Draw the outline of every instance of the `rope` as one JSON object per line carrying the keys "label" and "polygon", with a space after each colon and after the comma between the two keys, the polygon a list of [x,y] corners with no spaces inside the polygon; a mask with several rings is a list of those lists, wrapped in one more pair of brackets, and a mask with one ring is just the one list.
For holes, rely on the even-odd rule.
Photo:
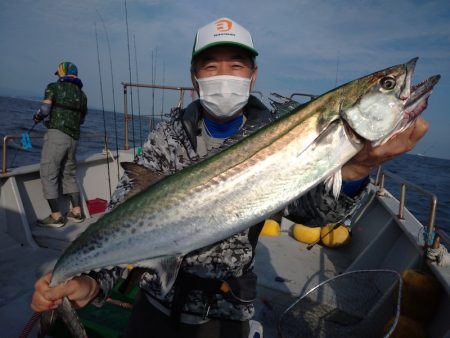
{"label": "rope", "polygon": [[434,262],[436,262],[437,265],[441,267],[449,267],[450,265],[450,255],[445,246],[441,245],[440,245],[436,248],[428,248],[426,252],[426,254],[427,258]]}
{"label": "rope", "polygon": [[133,305],[129,303],[125,302],[124,302],[110,298],[107,298],[106,301],[107,302],[111,304],[112,304],[122,307],[120,308],[128,309],[132,309],[133,307]]}
{"label": "rope", "polygon": [[35,324],[39,319],[41,315],[41,313],[39,313],[35,312],[25,326],[20,335],[19,338],[27,338],[29,335]]}

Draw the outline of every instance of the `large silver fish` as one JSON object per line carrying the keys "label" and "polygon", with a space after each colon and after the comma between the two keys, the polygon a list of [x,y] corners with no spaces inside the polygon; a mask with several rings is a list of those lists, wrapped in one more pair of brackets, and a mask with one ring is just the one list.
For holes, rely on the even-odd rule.
{"label": "large silver fish", "polygon": [[187,253],[227,238],[265,219],[335,173],[362,148],[362,139],[369,140],[375,145],[382,144],[395,134],[408,127],[427,106],[427,100],[440,76],[434,76],[416,86],[410,85],[417,58],[406,63],[394,66],[350,82],[322,95],[306,105],[289,113],[212,157],[160,180],[143,191],[131,197],[95,222],[67,248],[54,267],[51,286],[55,286],[79,274],[101,268],[130,264],[147,267],[157,270],[163,281],[163,287],[166,291],[172,286],[182,258]]}

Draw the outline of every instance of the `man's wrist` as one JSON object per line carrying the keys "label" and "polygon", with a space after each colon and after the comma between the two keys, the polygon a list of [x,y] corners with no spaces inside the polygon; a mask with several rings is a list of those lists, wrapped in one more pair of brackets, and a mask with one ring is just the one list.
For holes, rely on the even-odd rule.
{"label": "man's wrist", "polygon": [[354,181],[363,179],[368,176],[373,169],[373,167],[364,165],[349,164],[342,167],[341,173],[343,182],[344,181]]}

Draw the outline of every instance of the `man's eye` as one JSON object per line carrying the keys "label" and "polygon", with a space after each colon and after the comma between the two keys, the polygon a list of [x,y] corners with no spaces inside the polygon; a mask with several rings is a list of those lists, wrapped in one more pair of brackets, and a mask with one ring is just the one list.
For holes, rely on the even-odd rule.
{"label": "man's eye", "polygon": [[216,66],[212,65],[206,65],[203,67],[201,67],[205,70],[215,70],[216,68]]}

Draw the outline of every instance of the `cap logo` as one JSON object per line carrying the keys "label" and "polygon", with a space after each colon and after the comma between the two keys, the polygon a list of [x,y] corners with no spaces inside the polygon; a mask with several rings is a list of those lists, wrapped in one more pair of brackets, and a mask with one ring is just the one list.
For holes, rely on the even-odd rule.
{"label": "cap logo", "polygon": [[218,20],[216,23],[216,30],[219,32],[225,32],[229,31],[232,27],[233,24],[231,20],[221,19],[223,20]]}

